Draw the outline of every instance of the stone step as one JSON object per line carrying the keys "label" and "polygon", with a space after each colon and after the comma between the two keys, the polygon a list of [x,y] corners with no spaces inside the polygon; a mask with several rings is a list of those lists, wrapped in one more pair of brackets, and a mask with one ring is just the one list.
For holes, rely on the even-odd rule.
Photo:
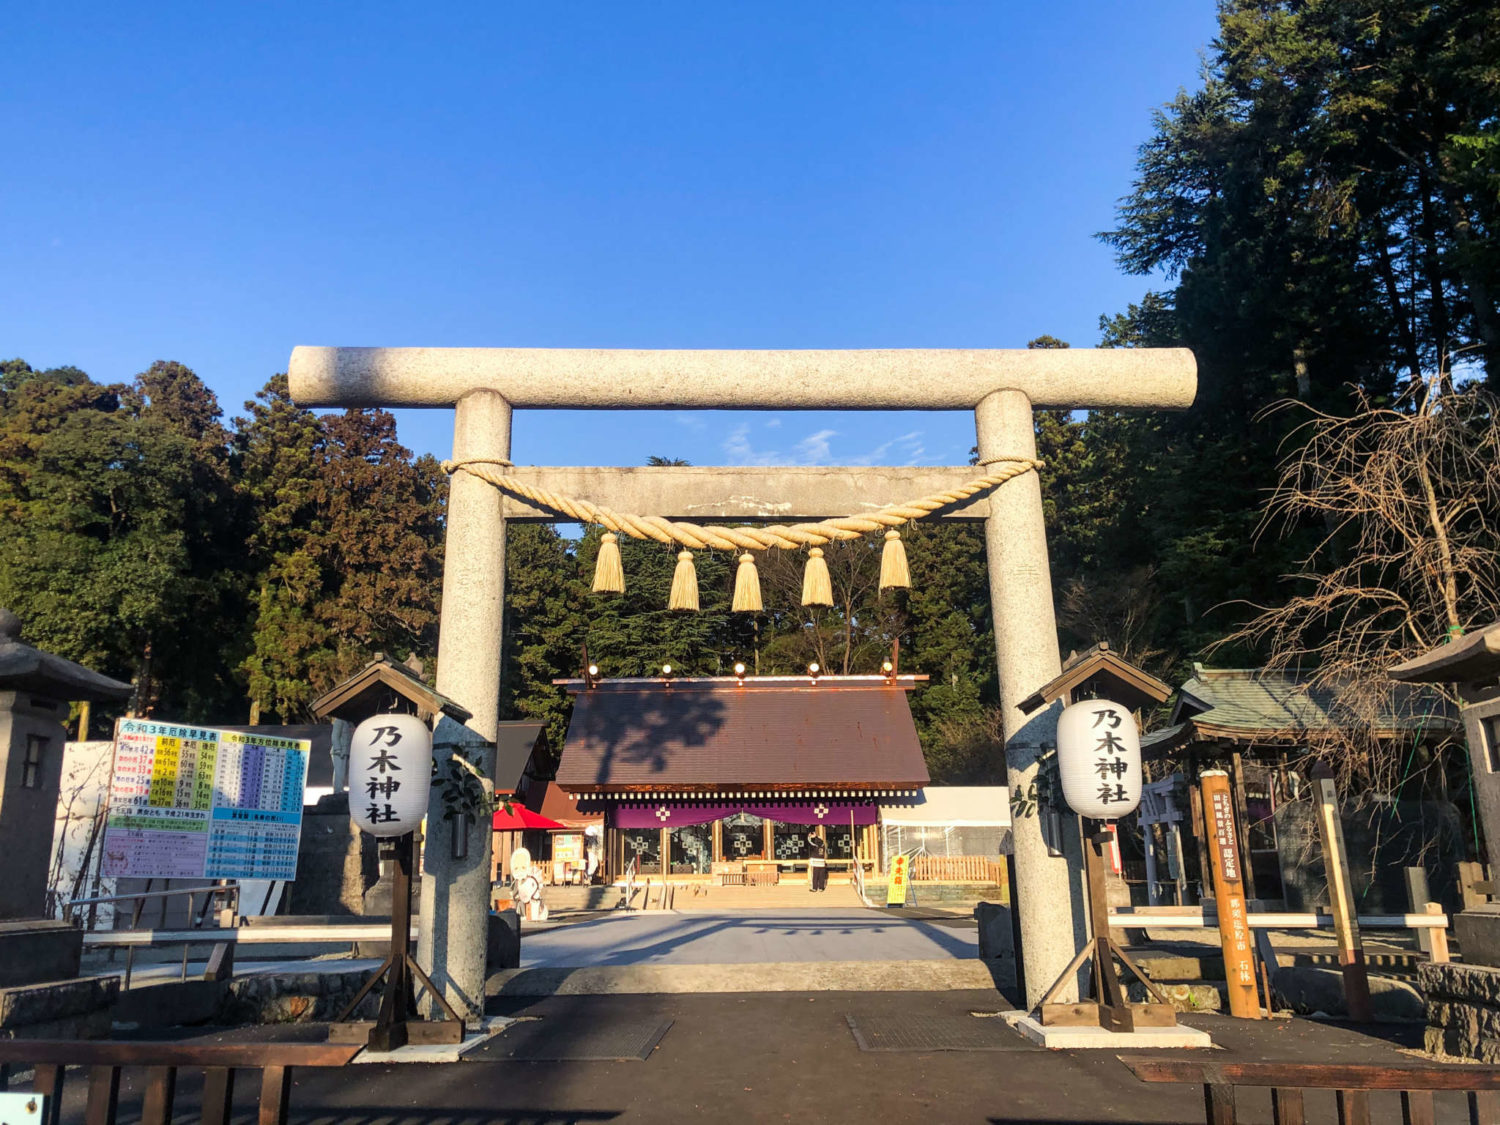
{"label": "stone step", "polygon": [[993,989],[996,984],[988,966],[976,958],[945,960],[863,961],[852,962],[824,961],[686,965],[547,967],[510,970],[490,975],[486,994],[525,997],[564,995],[864,991],[937,991]]}

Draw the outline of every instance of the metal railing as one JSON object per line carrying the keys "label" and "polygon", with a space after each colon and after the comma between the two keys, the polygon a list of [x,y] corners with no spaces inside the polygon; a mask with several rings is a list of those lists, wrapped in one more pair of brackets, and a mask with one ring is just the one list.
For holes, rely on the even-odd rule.
{"label": "metal railing", "polygon": [[[188,915],[193,931],[224,928],[222,924],[227,919],[232,930],[238,918],[241,885],[237,881],[204,887],[167,889],[68,900],[64,905],[64,915],[75,924],[79,922],[75,912],[78,907],[124,902],[135,902],[129,933],[138,933],[141,917],[147,901],[162,900],[162,916],[165,920],[165,899],[173,897],[188,897]],[[131,987],[137,945],[168,944],[149,940],[144,942],[118,943],[127,945],[126,966],[123,987]],[[225,895],[229,902],[220,909],[219,927],[205,927],[215,900]],[[190,942],[182,941],[181,980],[186,981]],[[86,944],[117,944],[86,941],[96,935],[89,926],[85,934]],[[193,902],[197,895],[205,895],[202,907],[195,912]],[[95,913],[90,910],[89,918],[91,923]]]}

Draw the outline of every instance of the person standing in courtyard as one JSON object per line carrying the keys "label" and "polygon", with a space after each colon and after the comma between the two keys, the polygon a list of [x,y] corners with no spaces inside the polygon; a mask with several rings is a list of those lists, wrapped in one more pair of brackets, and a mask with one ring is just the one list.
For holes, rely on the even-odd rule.
{"label": "person standing in courtyard", "polygon": [[825,891],[827,883],[826,847],[820,835],[815,831],[809,834],[809,857],[810,891],[815,892]]}

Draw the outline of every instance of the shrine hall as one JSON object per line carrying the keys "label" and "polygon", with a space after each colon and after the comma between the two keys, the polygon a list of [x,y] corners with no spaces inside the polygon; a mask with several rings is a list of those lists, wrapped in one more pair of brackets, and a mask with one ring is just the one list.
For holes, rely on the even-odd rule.
{"label": "shrine hall", "polygon": [[574,710],[554,782],[582,815],[603,815],[606,876],[619,877],[634,865],[635,874],[692,880],[741,876],[751,884],[806,872],[813,835],[822,840],[832,872],[845,871],[857,860],[868,870],[878,861],[880,807],[916,803],[929,779],[907,697],[922,676],[807,676],[597,679],[558,681],[574,696]]}

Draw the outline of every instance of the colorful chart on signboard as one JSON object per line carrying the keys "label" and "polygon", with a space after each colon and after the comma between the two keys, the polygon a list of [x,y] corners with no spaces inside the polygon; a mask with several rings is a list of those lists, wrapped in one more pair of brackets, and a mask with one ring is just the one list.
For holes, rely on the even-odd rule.
{"label": "colorful chart on signboard", "polygon": [[310,742],[130,718],[119,723],[104,847],[103,875],[128,877],[292,880],[295,873]]}

